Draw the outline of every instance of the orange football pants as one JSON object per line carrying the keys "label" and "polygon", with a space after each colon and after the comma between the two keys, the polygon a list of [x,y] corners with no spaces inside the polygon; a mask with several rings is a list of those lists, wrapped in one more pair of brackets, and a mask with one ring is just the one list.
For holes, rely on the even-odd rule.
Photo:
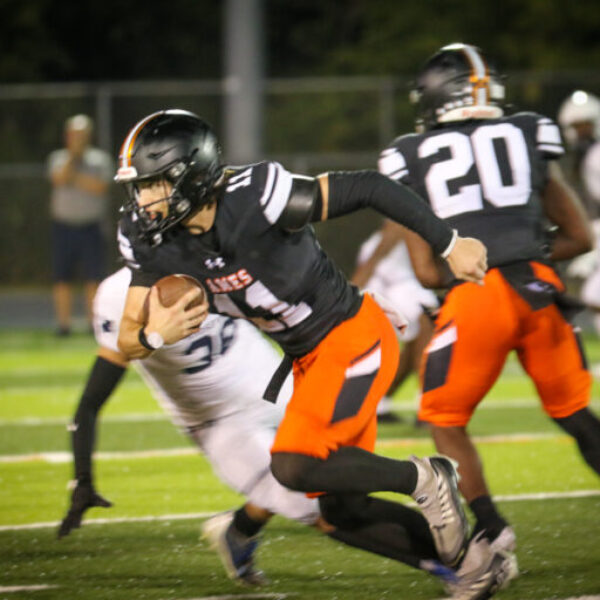
{"label": "orange football pants", "polygon": [[[436,331],[425,352],[421,367],[422,394],[419,418],[439,426],[466,426],[476,407],[490,389],[500,374],[510,351],[515,350],[522,366],[534,382],[546,413],[553,418],[567,417],[588,405],[591,391],[591,376],[587,369],[579,339],[573,327],[561,314],[555,304],[534,311],[504,278],[498,269],[491,269],[486,275],[483,287],[473,283],[461,284],[449,292],[436,321]],[[536,278],[550,283],[560,290],[565,288],[553,269],[539,263],[531,263]]]}
{"label": "orange football pants", "polygon": [[365,294],[360,308],[356,315],[338,325],[310,353],[293,361],[294,390],[276,434],[271,452],[291,452],[324,458],[341,446],[355,446],[370,451],[374,449],[377,429],[376,406],[393,381],[399,358],[399,348],[395,330],[381,309],[369,295]]}

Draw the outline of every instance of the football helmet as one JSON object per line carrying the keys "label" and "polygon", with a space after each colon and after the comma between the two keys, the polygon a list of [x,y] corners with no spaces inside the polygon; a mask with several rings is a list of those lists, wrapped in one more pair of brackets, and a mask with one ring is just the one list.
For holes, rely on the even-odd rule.
{"label": "football helmet", "polygon": [[581,90],[576,90],[562,103],[558,113],[558,121],[563,131],[565,138],[570,145],[575,145],[578,140],[578,134],[574,125],[578,123],[590,122],[593,126],[593,130],[592,134],[596,139],[600,139],[600,99],[592,94]]}
{"label": "football helmet", "polygon": [[[139,228],[141,235],[154,245],[161,244],[163,233],[212,200],[213,193],[222,179],[223,170],[220,148],[217,138],[209,125],[196,115],[187,111],[174,109],[156,112],[139,121],[129,132],[122,145],[119,157],[119,167],[114,181],[124,185],[127,197],[121,210],[131,213]],[[140,183],[163,179],[173,186],[169,196],[157,202],[166,201],[168,206],[167,215],[147,210],[150,206],[142,207],[138,205]]]}
{"label": "football helmet", "polygon": [[502,116],[505,91],[501,76],[486,61],[479,48],[464,43],[456,43],[443,47],[426,62],[417,76],[415,87],[410,93],[410,102],[416,105],[417,121],[417,131],[425,131],[444,123],[463,120],[497,118]]}

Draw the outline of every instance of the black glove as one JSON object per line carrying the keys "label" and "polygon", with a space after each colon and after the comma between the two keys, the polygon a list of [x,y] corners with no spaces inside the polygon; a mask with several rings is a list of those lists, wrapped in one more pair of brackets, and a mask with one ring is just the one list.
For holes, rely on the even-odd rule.
{"label": "black glove", "polygon": [[78,483],[72,493],[71,500],[71,505],[65,517],[62,521],[58,530],[57,535],[59,539],[69,534],[72,529],[80,527],[82,518],[85,511],[92,507],[111,507],[112,503],[98,494],[91,483]]}

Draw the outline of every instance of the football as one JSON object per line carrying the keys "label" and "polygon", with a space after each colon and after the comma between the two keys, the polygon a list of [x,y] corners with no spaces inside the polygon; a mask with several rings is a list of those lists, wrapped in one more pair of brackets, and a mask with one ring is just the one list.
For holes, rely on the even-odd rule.
{"label": "football", "polygon": [[[164,307],[169,307],[176,303],[181,297],[191,289],[197,288],[201,291],[200,295],[186,306],[187,309],[197,306],[205,302],[207,296],[204,286],[194,277],[182,274],[176,274],[163,277],[154,284],[158,289],[159,300]],[[147,293],[143,307],[143,322],[146,323],[148,319],[150,291]]]}

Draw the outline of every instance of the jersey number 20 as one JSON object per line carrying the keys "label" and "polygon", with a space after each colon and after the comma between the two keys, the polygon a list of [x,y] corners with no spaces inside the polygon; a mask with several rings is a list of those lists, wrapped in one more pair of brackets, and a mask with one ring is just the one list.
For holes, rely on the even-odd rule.
{"label": "jersey number 20", "polygon": [[[451,158],[432,165],[425,178],[425,183],[433,210],[440,218],[447,218],[462,213],[480,210],[484,207],[483,198],[497,207],[527,204],[531,189],[531,172],[526,143],[522,130],[509,123],[492,124],[478,127],[471,135],[455,132],[446,132],[425,139],[418,149],[418,157],[424,158],[434,155],[444,147],[450,150]],[[495,140],[505,145],[508,166],[513,179],[510,183],[503,182],[498,158],[494,145]],[[462,186],[456,193],[449,193],[448,181],[465,176],[475,164],[479,182]]]}

